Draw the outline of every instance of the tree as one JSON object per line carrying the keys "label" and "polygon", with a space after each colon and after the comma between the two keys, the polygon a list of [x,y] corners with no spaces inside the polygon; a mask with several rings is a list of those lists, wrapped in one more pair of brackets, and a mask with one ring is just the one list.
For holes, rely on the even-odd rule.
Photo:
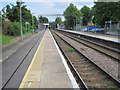
{"label": "tree", "polygon": [[[30,11],[30,9],[29,11],[26,7],[26,5],[22,5],[24,3],[22,2],[23,3],[18,2],[17,1],[15,6],[11,4],[12,5],[10,9],[10,5],[6,5],[5,9],[4,7],[2,10],[2,12],[5,14],[3,15],[6,19],[8,19],[13,22],[19,22],[20,20],[20,4],[23,6],[21,6],[22,12],[22,21],[24,24],[27,20],[27,22],[32,22],[32,15]],[[6,11],[5,10],[6,7]],[[7,17],[5,17],[5,16],[6,16]]]}
{"label": "tree", "polygon": [[39,18],[39,22],[42,23],[48,23],[48,18],[40,16]]}
{"label": "tree", "polygon": [[[21,2],[16,2],[16,5],[11,4],[9,5],[5,5],[7,6],[2,9],[3,15],[2,13],[3,19],[3,23],[4,21],[3,26],[4,26],[5,30],[3,30],[4,35],[5,34],[9,33],[9,30],[11,29],[12,31],[12,28],[9,29],[8,30],[8,25],[4,25],[4,24],[8,23],[9,25],[9,22],[4,22],[6,21],[10,21],[11,23],[14,22],[16,22],[12,24],[14,25],[9,27],[11,27],[15,26],[15,27],[20,24],[18,24],[20,21],[20,4],[21,6],[21,11],[22,9],[21,15],[22,13],[22,19],[23,31],[24,33],[24,29],[26,26],[26,22],[28,22],[32,24],[32,15],[30,11],[31,10],[29,10],[25,7],[27,6],[22,4],[25,2],[19,3]],[[33,18],[35,18],[34,22],[35,20],[34,24],[35,28],[35,30],[38,25],[36,17]],[[15,34],[16,33],[12,34],[15,35]],[[20,27],[19,25],[18,27]],[[17,35],[19,35],[18,33]]]}
{"label": "tree", "polygon": [[11,5],[6,5],[6,14],[7,18],[8,18],[9,13],[11,9],[10,6]]}
{"label": "tree", "polygon": [[95,18],[94,18],[96,23],[101,26],[104,27],[105,23],[105,21],[119,21],[120,19],[120,14],[119,16],[120,10],[120,2],[95,2],[95,4],[93,8]]}
{"label": "tree", "polygon": [[6,14],[7,17],[5,18],[8,18],[10,21],[15,22],[19,22],[20,17],[19,19],[20,16],[19,13],[20,12],[19,7],[15,6],[11,8],[9,12],[6,11],[7,16]]}
{"label": "tree", "polygon": [[35,31],[38,27],[38,22],[36,16],[33,16],[33,20]]}
{"label": "tree", "polygon": [[87,25],[87,23],[91,21],[92,15],[92,10],[88,7],[85,5],[80,9],[82,10],[80,10],[83,16],[83,25]]}
{"label": "tree", "polygon": [[55,20],[56,23],[58,24],[62,24],[62,19],[59,17],[58,16]]}
{"label": "tree", "polygon": [[64,12],[65,20],[65,24],[68,29],[73,28],[75,20],[77,19],[77,23],[80,23],[81,12],[75,7],[77,6],[73,6],[75,5],[71,3],[66,9]]}

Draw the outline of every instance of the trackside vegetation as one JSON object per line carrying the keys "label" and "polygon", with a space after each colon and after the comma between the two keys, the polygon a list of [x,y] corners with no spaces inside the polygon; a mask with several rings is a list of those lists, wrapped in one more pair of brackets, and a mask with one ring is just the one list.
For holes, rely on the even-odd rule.
{"label": "trackside vegetation", "polygon": [[2,35],[2,44],[6,44],[10,42],[11,40],[15,38],[15,36]]}
{"label": "trackside vegetation", "polygon": [[[15,5],[11,4],[7,4],[4,8],[3,6],[2,13],[2,35],[3,33],[2,38],[2,43],[5,44],[9,42],[10,42],[10,40],[18,36],[20,36],[20,6],[21,4],[21,9],[22,11],[21,10],[22,22],[22,31],[24,36],[27,32],[31,33],[32,28],[33,30],[32,24],[34,27],[34,31],[37,30],[38,25],[36,16],[32,16],[32,14],[30,10],[29,11],[26,5],[24,5],[24,2],[16,2],[16,3]],[[29,22],[29,31],[27,30],[26,29],[26,22]]]}

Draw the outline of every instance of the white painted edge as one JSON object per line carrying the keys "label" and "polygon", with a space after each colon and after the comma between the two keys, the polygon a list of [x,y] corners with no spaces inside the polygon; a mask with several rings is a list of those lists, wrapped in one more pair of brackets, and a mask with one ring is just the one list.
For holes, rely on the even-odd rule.
{"label": "white painted edge", "polygon": [[[69,68],[65,59],[63,55],[62,54],[62,53],[59,48],[52,35],[50,31],[49,30],[50,35],[51,35],[55,45],[59,54],[61,58],[65,68],[70,79],[71,83],[73,87],[74,88],[79,88],[79,87],[71,71],[70,72],[70,68]],[[77,89],[77,90],[78,90],[79,89]]]}
{"label": "white painted edge", "polygon": [[[92,35],[85,33],[81,33],[78,31],[71,31],[65,30],[63,31],[70,32],[80,34],[82,34],[88,36],[97,38],[105,40],[111,41],[115,42],[120,43],[119,38],[110,37],[99,35],[100,36],[96,35]],[[62,30],[62,29],[61,28],[61,30]]]}

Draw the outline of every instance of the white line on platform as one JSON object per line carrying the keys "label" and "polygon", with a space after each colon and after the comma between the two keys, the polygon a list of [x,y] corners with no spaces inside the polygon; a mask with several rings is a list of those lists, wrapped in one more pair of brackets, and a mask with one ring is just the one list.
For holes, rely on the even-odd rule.
{"label": "white line on platform", "polygon": [[30,87],[32,83],[30,82],[28,86],[29,87]]}
{"label": "white line on platform", "polygon": [[69,77],[73,86],[73,88],[79,88],[79,87],[71,71],[70,70],[64,57],[62,54],[62,53],[59,48],[52,35],[50,31],[49,32],[51,35],[55,45],[61,58],[66,70]]}
{"label": "white line on platform", "polygon": [[0,60],[0,62],[3,62],[3,60]]}

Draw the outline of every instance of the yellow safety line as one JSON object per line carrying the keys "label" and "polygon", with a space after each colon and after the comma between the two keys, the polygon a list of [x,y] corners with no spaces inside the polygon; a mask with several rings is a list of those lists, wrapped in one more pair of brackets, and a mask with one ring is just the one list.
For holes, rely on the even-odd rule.
{"label": "yellow safety line", "polygon": [[[37,49],[37,51],[35,52],[35,54],[32,60],[32,62],[30,63],[30,66],[28,68],[27,72],[25,74],[22,81],[19,87],[20,89],[21,90],[21,88],[24,88],[24,83],[26,81],[26,79],[29,72],[29,73],[32,67],[34,62],[37,54],[42,44],[45,36],[45,33]],[[46,32],[45,32],[46,33]]]}

